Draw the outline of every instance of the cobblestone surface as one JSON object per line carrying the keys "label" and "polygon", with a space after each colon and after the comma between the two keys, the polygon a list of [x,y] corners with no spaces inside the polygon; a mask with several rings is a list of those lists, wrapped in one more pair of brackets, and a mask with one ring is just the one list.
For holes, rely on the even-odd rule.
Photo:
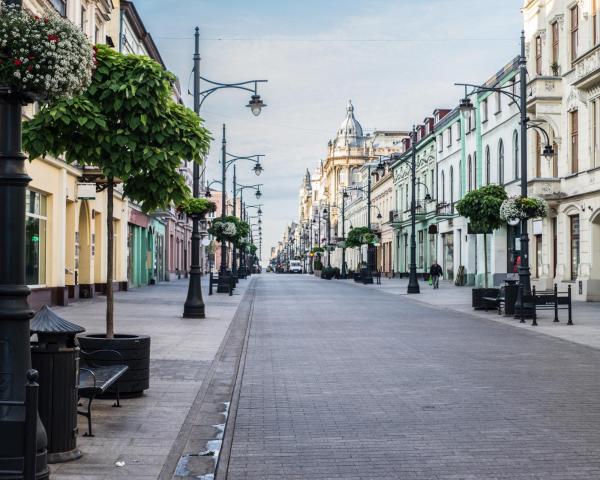
{"label": "cobblestone surface", "polygon": [[257,282],[257,294],[237,412],[227,479],[417,479],[421,480],[496,479],[600,479],[600,384],[597,371],[600,360],[600,351],[529,331],[471,316],[469,312],[443,311],[396,296],[356,287],[347,283],[296,276],[262,275]]}

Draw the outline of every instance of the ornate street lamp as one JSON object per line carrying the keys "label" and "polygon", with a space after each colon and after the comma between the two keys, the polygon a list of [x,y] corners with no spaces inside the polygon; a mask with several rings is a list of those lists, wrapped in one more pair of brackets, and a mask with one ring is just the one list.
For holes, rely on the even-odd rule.
{"label": "ornate street lamp", "polygon": [[[199,42],[200,36],[198,27],[195,27],[195,50],[193,58],[194,66],[194,110],[199,116],[201,107],[208,96],[221,89],[238,89],[251,92],[252,96],[248,105],[255,116],[259,115],[262,108],[266,106],[261,99],[257,91],[259,83],[266,83],[268,80],[253,80],[237,83],[225,83],[215,82],[200,75],[200,63]],[[199,229],[199,219],[194,218],[192,233],[192,254],[188,292],[184,307],[183,318],[205,318],[205,308],[201,288],[201,276],[202,272],[200,259],[201,237]],[[200,185],[204,183],[204,168],[202,172],[202,181],[199,165],[194,162],[193,169],[193,198],[200,198]],[[201,80],[210,85],[208,89],[201,91],[200,86]],[[253,85],[252,89],[246,85]]]}
{"label": "ornate street lamp", "polygon": [[[462,84],[455,84],[465,87],[465,96],[460,103],[460,111],[467,119],[474,107],[467,93],[467,88],[473,88],[475,94],[483,92],[494,92],[507,96],[519,106],[520,120],[521,185],[521,197],[526,198],[528,193],[527,182],[527,155],[528,149],[527,129],[534,129],[544,136],[546,143],[543,150],[544,157],[549,161],[554,154],[547,131],[540,126],[538,122],[529,120],[527,112],[527,69],[525,51],[525,34],[521,32],[521,50],[519,60],[519,78],[520,90],[518,94],[508,90],[504,87],[491,87],[484,85]],[[529,261],[529,238],[527,221],[522,221],[521,226],[521,262],[518,269],[519,281],[525,294],[529,294],[531,290],[531,275]],[[518,300],[517,307],[522,304]]]}

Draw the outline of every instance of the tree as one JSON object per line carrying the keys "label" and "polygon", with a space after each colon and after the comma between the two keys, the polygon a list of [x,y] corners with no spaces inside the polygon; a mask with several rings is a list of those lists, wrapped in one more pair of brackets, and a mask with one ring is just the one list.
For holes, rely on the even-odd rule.
{"label": "tree", "polygon": [[487,243],[487,234],[492,232],[502,226],[504,222],[500,214],[500,208],[503,202],[507,199],[507,195],[503,187],[498,185],[487,185],[466,194],[456,205],[458,213],[469,220],[472,232],[482,234],[484,239],[484,287],[488,287]]}
{"label": "tree", "polygon": [[147,56],[121,54],[105,46],[97,46],[96,65],[90,87],[79,96],[44,106],[32,120],[25,122],[23,131],[24,145],[31,158],[64,155],[66,162],[97,167],[102,173],[107,192],[107,293],[106,334],[108,339],[114,337],[113,264],[113,196],[115,183],[122,181],[125,195],[140,204],[145,212],[167,207],[171,202],[179,204],[189,196],[189,189],[178,169],[183,159],[200,163],[209,146],[210,136],[197,114],[172,100],[172,85],[176,78]]}
{"label": "tree", "polygon": [[365,244],[369,245],[373,245],[377,238],[376,234],[368,227],[357,227],[350,230],[348,234],[347,238],[345,242],[345,247],[350,248],[357,248]]}

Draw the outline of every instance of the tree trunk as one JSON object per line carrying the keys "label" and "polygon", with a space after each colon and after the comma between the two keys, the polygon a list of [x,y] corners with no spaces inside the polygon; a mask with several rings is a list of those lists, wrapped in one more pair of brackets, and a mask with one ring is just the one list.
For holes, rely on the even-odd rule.
{"label": "tree trunk", "polygon": [[488,288],[488,271],[487,250],[487,234],[483,233],[484,245],[484,288]]}
{"label": "tree trunk", "polygon": [[114,188],[114,177],[108,177],[107,202],[107,270],[106,293],[107,304],[106,313],[106,332],[107,338],[114,338],[114,308],[113,285],[113,257],[114,229],[113,214],[114,204],[114,196],[113,198]]}

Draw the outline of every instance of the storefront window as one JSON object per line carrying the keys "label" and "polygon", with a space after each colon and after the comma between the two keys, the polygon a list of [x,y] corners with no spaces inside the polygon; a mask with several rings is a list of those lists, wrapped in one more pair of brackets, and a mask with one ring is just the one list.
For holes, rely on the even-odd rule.
{"label": "storefront window", "polygon": [[579,215],[574,215],[570,217],[571,250],[571,280],[576,280],[578,272],[578,268],[580,261],[580,232]]}
{"label": "storefront window", "polygon": [[516,226],[507,226],[507,273],[518,273],[518,269],[521,263],[520,224]]}
{"label": "storefront window", "polygon": [[443,267],[445,271],[446,278],[449,280],[454,280],[454,271],[453,273],[454,261],[453,257],[454,251],[454,242],[453,233],[442,234],[443,246]]}
{"label": "storefront window", "polygon": [[46,197],[37,192],[28,190],[26,194],[26,241],[25,245],[26,259],[26,281],[27,285],[44,285],[46,282],[46,232],[47,216]]}

